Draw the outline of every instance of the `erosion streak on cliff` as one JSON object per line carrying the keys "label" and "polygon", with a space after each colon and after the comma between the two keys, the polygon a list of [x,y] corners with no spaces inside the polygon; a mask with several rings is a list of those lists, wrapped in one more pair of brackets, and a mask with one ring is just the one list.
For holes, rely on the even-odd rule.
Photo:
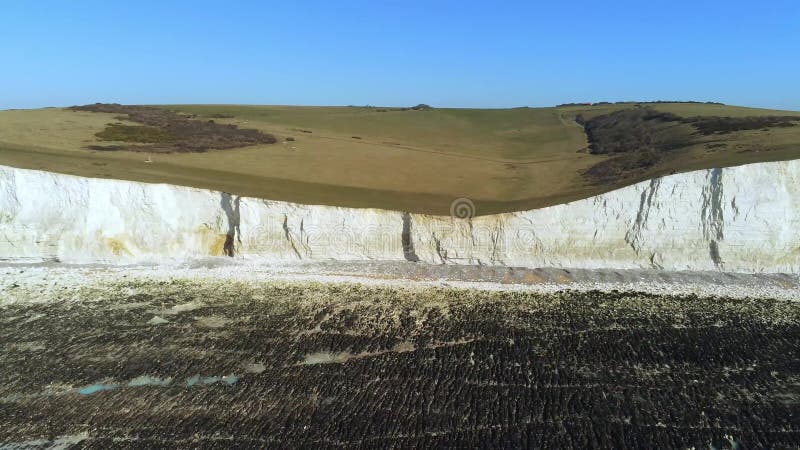
{"label": "erosion streak on cliff", "polygon": [[734,272],[800,272],[800,185],[800,160],[688,172],[654,179],[591,198],[537,210],[476,217],[468,220],[381,210],[306,205],[234,196],[224,193],[175,186],[78,177],[29,170],[0,167],[0,259],[18,261],[55,259],[73,263],[128,263],[187,259],[223,254],[240,258],[270,261],[307,260],[360,260],[419,261],[437,264],[474,264],[499,266],[690,270],[724,270]]}
{"label": "erosion streak on cliff", "polygon": [[294,252],[298,259],[302,259],[302,256],[297,249],[295,245],[294,240],[291,235],[291,232],[288,225],[288,216],[284,214],[283,228],[287,242],[289,243],[293,252]]}
{"label": "erosion streak on cliff", "polygon": [[404,258],[408,261],[415,262],[419,262],[419,257],[415,254],[414,245],[412,239],[412,219],[410,213],[404,212],[402,218],[403,226],[401,238],[403,247]]}
{"label": "erosion streak on cliff", "polygon": [[[650,211],[653,206],[653,201],[661,180],[657,178],[650,181],[649,186],[641,192],[639,207],[636,217],[632,227],[625,235],[625,240],[631,247],[638,256],[643,243],[642,230],[646,225]],[[653,255],[650,259],[654,259]]]}
{"label": "erosion streak on cliff", "polygon": [[[723,268],[724,264],[719,252],[719,243],[724,237],[723,196],[722,177],[723,169],[715,168],[708,171],[708,184],[703,190],[703,204],[702,208],[703,226],[703,232],[706,238],[709,242],[709,255],[716,266]],[[736,208],[735,203],[731,202],[731,208]]]}
{"label": "erosion streak on cliff", "polygon": [[233,199],[231,195],[227,193],[221,193],[221,198],[220,205],[226,216],[228,229],[227,228],[226,237],[223,250],[225,255],[231,257],[235,256],[235,246],[236,238],[239,237],[239,243],[241,243],[240,216],[240,196]]}

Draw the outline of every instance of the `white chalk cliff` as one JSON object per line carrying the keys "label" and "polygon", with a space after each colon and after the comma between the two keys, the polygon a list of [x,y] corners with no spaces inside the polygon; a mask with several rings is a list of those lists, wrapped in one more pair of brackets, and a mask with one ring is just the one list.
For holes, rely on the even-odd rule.
{"label": "white chalk cliff", "polygon": [[168,185],[86,178],[0,166],[0,261],[54,260],[71,263],[128,263],[179,260],[213,255],[262,260],[417,260],[432,263],[478,264],[536,267],[610,268],[661,268],[671,270],[721,270],[739,272],[800,272],[800,160],[697,171],[658,178],[587,199],[537,210],[478,217],[470,220],[379,210],[305,205],[235,196],[220,192]]}

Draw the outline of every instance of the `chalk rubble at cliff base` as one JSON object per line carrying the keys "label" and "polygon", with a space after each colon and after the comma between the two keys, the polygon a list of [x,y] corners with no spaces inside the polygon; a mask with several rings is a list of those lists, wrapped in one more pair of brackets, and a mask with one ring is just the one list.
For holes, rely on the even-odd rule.
{"label": "chalk rubble at cliff base", "polygon": [[798,204],[800,200],[800,160],[696,171],[654,179],[586,199],[542,209],[462,219],[380,210],[306,205],[236,196],[220,192],[168,185],[86,178],[0,166],[0,259],[14,262],[59,261],[67,263],[164,263],[213,256],[226,256],[255,261],[399,261],[410,260],[438,264],[470,264],[498,266],[689,270],[790,273],[800,273],[800,248]]}
{"label": "chalk rubble at cliff base", "polygon": [[789,274],[738,274],[713,271],[702,272],[696,271],[672,272],[650,269],[611,270],[605,269],[532,269],[443,265],[391,261],[377,262],[308,262],[255,264],[248,261],[232,261],[220,265],[220,258],[209,258],[176,265],[121,265],[12,264],[0,265],[0,305],[58,302],[82,302],[125,295],[126,290],[120,291],[120,283],[141,283],[153,285],[178,281],[210,286],[222,286],[233,283],[250,286],[293,285],[303,288],[320,284],[339,285],[354,285],[391,289],[403,288],[410,296],[430,290],[466,290],[484,292],[515,292],[547,295],[562,292],[636,293],[661,296],[681,295],[708,298],[800,300],[800,276]]}

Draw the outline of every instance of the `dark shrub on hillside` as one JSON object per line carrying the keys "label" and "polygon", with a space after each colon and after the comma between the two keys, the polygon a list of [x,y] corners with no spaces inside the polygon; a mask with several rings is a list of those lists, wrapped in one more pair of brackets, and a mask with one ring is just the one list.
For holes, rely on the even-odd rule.
{"label": "dark shrub on hillside", "polygon": [[600,162],[585,171],[584,175],[596,182],[615,182],[648,168],[655,166],[667,152],[687,145],[691,137],[691,129],[684,124],[679,116],[658,111],[648,107],[637,107],[621,110],[587,119],[579,115],[575,121],[583,126],[589,143],[589,153],[596,155],[608,155],[613,157]]}
{"label": "dark shrub on hillside", "polygon": [[623,179],[637,171],[650,168],[654,166],[660,161],[662,156],[653,151],[645,151],[640,153],[620,155],[598,163],[589,168],[584,172],[584,176],[599,182],[613,182]]}
{"label": "dark shrub on hillside", "polygon": [[111,124],[104,130],[95,135],[101,140],[120,141],[149,145],[113,146],[104,150],[122,150],[164,152],[201,152],[213,149],[227,149],[262,144],[271,144],[276,142],[276,137],[253,129],[240,129],[235,125],[218,124],[211,120],[204,121],[196,120],[170,110],[148,106],[144,106],[96,103],[98,104],[71,107],[72,110],[118,114],[125,115],[118,118],[140,123],[145,127],[120,124]]}
{"label": "dark shrub on hillside", "polygon": [[690,123],[702,134],[707,135],[731,133],[729,132],[762,129],[767,129],[773,127],[788,127],[795,126],[795,122],[800,121],[800,117],[796,116],[753,116],[749,117],[694,117],[685,119],[685,122]]}
{"label": "dark shrub on hillside", "polygon": [[[729,117],[703,116],[684,118],[671,113],[658,111],[651,107],[637,104],[633,107],[586,119],[579,115],[575,121],[583,126],[589,143],[588,152],[595,155],[607,155],[612,157],[594,165],[584,173],[590,179],[600,182],[611,182],[619,180],[656,165],[671,152],[702,142],[702,136],[748,130],[767,130],[772,127],[786,127],[795,126],[800,120],[799,116],[775,116]],[[708,144],[706,149],[722,148],[726,144]]]}
{"label": "dark shrub on hillside", "polygon": [[103,140],[110,141],[132,142],[145,143],[165,143],[172,142],[173,138],[169,133],[161,128],[141,125],[126,125],[117,123],[107,124],[106,130],[96,133],[97,137]]}
{"label": "dark shrub on hillside", "polygon": [[576,121],[583,126],[590,144],[589,149],[591,154],[608,154],[638,152],[649,149],[658,150],[667,145],[670,140],[668,135],[662,131],[667,127],[681,123],[680,117],[667,113],[657,111],[651,108],[637,108],[635,109],[626,109],[599,116],[586,120],[581,116],[576,117]]}

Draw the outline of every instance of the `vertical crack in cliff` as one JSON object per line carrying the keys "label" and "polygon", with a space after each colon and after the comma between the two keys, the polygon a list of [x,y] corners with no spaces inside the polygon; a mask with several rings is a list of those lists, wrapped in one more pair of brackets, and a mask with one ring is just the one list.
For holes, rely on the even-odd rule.
{"label": "vertical crack in cliff", "polygon": [[662,268],[663,270],[663,265],[657,262],[658,255],[656,252],[652,252],[649,259],[650,259],[650,263],[652,268],[661,270]]}
{"label": "vertical crack in cliff", "polygon": [[479,266],[483,266],[483,263],[479,257],[475,256],[478,244],[474,232],[474,227],[471,217],[466,217],[467,224],[467,228],[471,245],[470,246],[470,251],[464,255],[460,255],[462,260],[466,257],[468,264],[476,264]]}
{"label": "vertical crack in cliff", "polygon": [[471,218],[467,218],[468,225],[470,238],[473,246],[477,245],[476,244],[476,240],[474,234],[474,230],[473,223]]}
{"label": "vertical crack in cliff", "polygon": [[[284,214],[284,218],[282,227],[283,227],[284,232],[286,240],[288,241],[293,251],[298,259],[302,259],[302,257],[295,245],[294,239],[291,236],[290,229],[288,225],[288,215]],[[302,222],[301,225],[302,228]]]}
{"label": "vertical crack in cliff", "polygon": [[[625,242],[629,244],[637,256],[639,256],[644,240],[642,233],[646,226],[651,208],[653,207],[653,201],[661,183],[661,178],[656,178],[651,180],[649,186],[642,191],[640,198],[640,202],[636,218],[632,226],[626,233],[625,238]],[[657,268],[657,264],[653,263],[656,257],[655,253],[650,256],[652,267]]]}
{"label": "vertical crack in cliff", "polygon": [[442,264],[446,264],[447,260],[447,252],[446,250],[442,248],[440,240],[436,237],[435,233],[431,235],[433,240],[434,240],[435,246],[435,250],[437,254],[440,259]]}
{"label": "vertical crack in cliff", "polygon": [[740,212],[736,202],[736,197],[734,196],[731,201],[730,206],[731,204],[731,209],[733,213],[734,219],[738,218]]}
{"label": "vertical crack in cliff", "polygon": [[405,260],[412,262],[419,262],[419,258],[415,252],[412,236],[412,218],[409,212],[404,212],[402,216],[402,226],[401,241]]}
{"label": "vertical crack in cliff", "polygon": [[503,265],[505,264],[502,257],[504,249],[503,250],[502,245],[504,234],[504,229],[502,221],[498,221],[495,226],[491,231],[490,237],[492,246],[490,260],[494,264],[498,263]]}
{"label": "vertical crack in cliff", "polygon": [[704,237],[709,241],[709,255],[717,268],[723,268],[724,263],[719,252],[719,247],[718,243],[724,238],[723,201],[723,192],[722,177],[723,171],[720,167],[708,170],[708,183],[704,187],[702,193],[702,202],[701,217]]}
{"label": "vertical crack in cliff", "polygon": [[241,244],[240,219],[240,203],[241,197],[232,198],[231,194],[222,192],[221,197],[220,204],[226,215],[228,226],[225,242],[223,247],[223,251],[226,256],[233,257],[235,254],[235,244],[237,240]]}
{"label": "vertical crack in cliff", "polygon": [[8,243],[11,247],[16,248],[16,246],[12,240],[5,234],[3,234],[3,237]]}
{"label": "vertical crack in cliff", "polygon": [[305,231],[304,222],[304,218],[301,218],[300,223],[300,244],[304,249],[307,257],[310,258],[312,255],[312,251],[310,243],[310,237]]}

